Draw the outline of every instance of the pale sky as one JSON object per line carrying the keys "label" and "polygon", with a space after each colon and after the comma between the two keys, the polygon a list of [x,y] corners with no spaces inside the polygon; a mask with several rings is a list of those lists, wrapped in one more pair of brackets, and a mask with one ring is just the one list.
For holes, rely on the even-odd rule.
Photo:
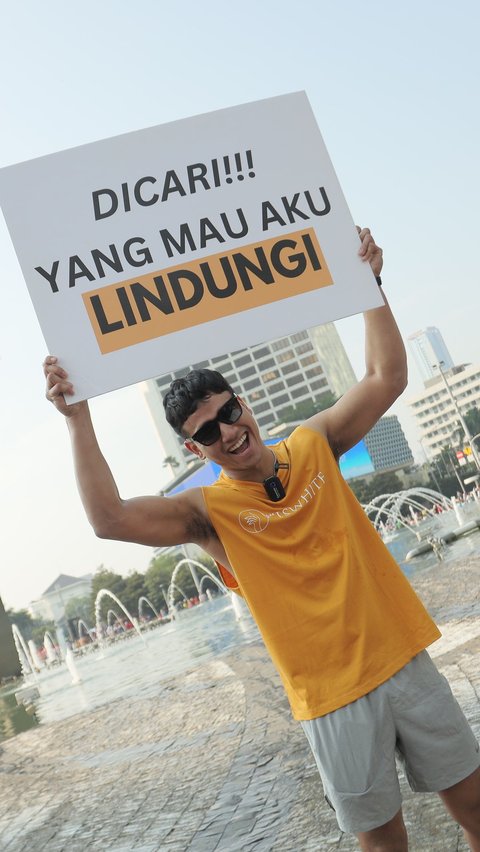
{"label": "pale sky", "polygon": [[[159,0],[139,0],[134,6],[124,0],[86,0],[77,7],[56,0],[43,4],[25,0],[4,10],[0,52],[2,133],[0,137],[0,166],[191,115],[293,91],[306,90],[354,218],[359,224],[368,225],[385,251],[384,286],[404,337],[428,325],[438,326],[455,361],[480,363],[478,241],[480,120],[478,110],[480,13],[477,2],[370,2],[298,0],[294,6],[281,0],[245,0],[239,7],[222,2],[167,4]],[[149,548],[97,540],[86,521],[75,488],[66,429],[61,418],[45,400],[41,365],[46,348],[5,224],[1,218],[0,238],[3,272],[0,320],[0,372],[3,403],[0,418],[0,593],[6,607],[22,607],[41,595],[60,572],[81,576],[102,564],[120,573],[145,570],[152,555]],[[133,387],[93,400],[92,409],[100,441],[124,497],[158,491],[164,481],[163,452],[139,387]],[[339,322],[338,329],[358,377],[363,371],[363,323],[358,317]],[[422,388],[413,362],[409,388],[394,408],[416,452],[415,430],[404,401]]]}

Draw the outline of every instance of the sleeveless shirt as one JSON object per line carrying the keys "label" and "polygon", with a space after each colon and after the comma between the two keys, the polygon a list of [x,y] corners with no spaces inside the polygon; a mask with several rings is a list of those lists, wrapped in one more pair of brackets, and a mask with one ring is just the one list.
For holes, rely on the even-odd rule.
{"label": "sleeveless shirt", "polygon": [[231,479],[222,472],[215,484],[202,488],[208,512],[236,577],[219,565],[224,582],[244,597],[283,682],[295,719],[305,720],[324,715],[363,696],[388,679],[428,645],[439,637],[440,633],[343,478],[326,438],[304,425],[273,447],[277,460],[289,467],[278,471],[287,495],[278,502],[270,502],[261,483]]}

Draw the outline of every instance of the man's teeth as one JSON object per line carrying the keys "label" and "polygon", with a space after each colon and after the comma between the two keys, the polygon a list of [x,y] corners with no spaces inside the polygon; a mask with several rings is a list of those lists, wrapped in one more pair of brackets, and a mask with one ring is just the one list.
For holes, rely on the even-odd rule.
{"label": "man's teeth", "polygon": [[246,440],[247,436],[245,432],[244,434],[230,450],[229,452],[233,452],[237,450]]}

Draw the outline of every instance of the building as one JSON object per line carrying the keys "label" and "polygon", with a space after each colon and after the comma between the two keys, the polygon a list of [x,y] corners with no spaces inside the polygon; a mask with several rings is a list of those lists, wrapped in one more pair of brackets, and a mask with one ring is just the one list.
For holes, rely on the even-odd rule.
{"label": "building", "polygon": [[68,602],[74,598],[84,597],[89,595],[91,591],[92,575],[88,574],[80,578],[64,574],[60,574],[57,578],[45,591],[39,599],[31,602],[29,608],[33,617],[42,619],[46,621],[53,621],[57,623],[64,619],[65,607]]}
{"label": "building", "polygon": [[402,467],[411,466],[414,461],[412,452],[409,446],[398,418],[394,415],[386,415],[379,420],[363,439],[372,461],[375,473],[396,470]]}
{"label": "building", "polygon": [[[398,418],[394,415],[386,415],[380,419],[368,433],[353,447],[340,457],[339,462],[342,474],[346,480],[372,475],[384,471],[392,471],[411,466],[414,461],[412,452],[409,446]],[[279,424],[269,431],[269,435],[278,440],[289,435],[302,421]]]}
{"label": "building", "polygon": [[328,390],[337,398],[356,382],[356,378],[333,322],[320,327],[299,332],[194,364],[144,383],[144,392],[164,449],[166,457],[173,457],[177,462],[172,469],[175,475],[185,472],[194,461],[193,457],[166,422],[162,401],[162,397],[173,379],[180,377],[193,368],[207,368],[219,370],[240,395],[247,400],[252,409],[263,436],[267,436],[267,431],[278,419],[278,414],[284,408],[319,397]]}
{"label": "building", "polygon": [[435,327],[428,327],[425,329],[411,334],[408,338],[409,345],[422,379],[425,382],[438,375],[438,364],[445,371],[453,368],[454,363],[447,348],[440,331]]}
{"label": "building", "polygon": [[443,447],[458,443],[461,426],[458,420],[458,414],[445,383],[447,382],[457,406],[463,417],[473,407],[480,408],[480,367],[468,364],[456,366],[446,371],[442,365],[443,377],[440,373],[426,382],[424,390],[408,401],[420,433],[420,441],[427,455],[432,456],[438,455]]}

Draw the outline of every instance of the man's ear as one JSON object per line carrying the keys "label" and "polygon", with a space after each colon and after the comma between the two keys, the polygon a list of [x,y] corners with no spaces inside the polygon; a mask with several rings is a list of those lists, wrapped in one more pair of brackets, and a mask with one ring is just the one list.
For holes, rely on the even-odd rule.
{"label": "man's ear", "polygon": [[195,442],[190,439],[186,439],[184,442],[184,446],[193,454],[197,456],[202,460],[205,460],[206,457],[202,451]]}

